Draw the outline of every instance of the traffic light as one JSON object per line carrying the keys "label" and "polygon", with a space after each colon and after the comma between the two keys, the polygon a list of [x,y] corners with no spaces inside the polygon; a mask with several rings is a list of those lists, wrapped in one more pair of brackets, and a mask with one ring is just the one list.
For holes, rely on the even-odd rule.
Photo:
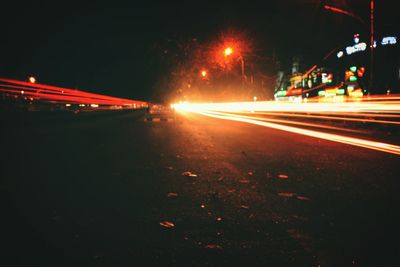
{"label": "traffic light", "polygon": [[345,72],[345,80],[347,81],[354,82],[358,80],[358,77],[363,77],[365,72],[365,68],[363,67],[357,68],[357,66],[352,66],[347,70]]}
{"label": "traffic light", "polygon": [[359,77],[363,77],[365,72],[365,68],[363,67],[359,67],[361,68],[357,69],[357,76]]}

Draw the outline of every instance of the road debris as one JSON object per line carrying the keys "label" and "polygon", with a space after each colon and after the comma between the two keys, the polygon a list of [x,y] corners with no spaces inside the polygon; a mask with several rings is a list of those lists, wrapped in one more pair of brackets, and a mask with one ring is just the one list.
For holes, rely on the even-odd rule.
{"label": "road debris", "polygon": [[168,221],[164,221],[159,223],[161,227],[162,226],[167,228],[171,228],[175,226],[174,223]]}
{"label": "road debris", "polygon": [[223,248],[219,245],[215,244],[208,244],[204,247],[207,249],[221,249]]}
{"label": "road debris", "polygon": [[198,175],[189,171],[186,171],[182,173],[183,176],[190,177],[198,177]]}
{"label": "road debris", "polygon": [[297,196],[296,198],[299,200],[303,200],[307,201],[312,200],[310,198],[303,196]]}
{"label": "road debris", "polygon": [[178,197],[178,193],[173,192],[169,192],[167,195],[167,197],[172,198]]}
{"label": "road debris", "polygon": [[295,193],[287,192],[282,192],[278,193],[278,196],[284,197],[288,197],[288,198],[292,197],[296,195]]}

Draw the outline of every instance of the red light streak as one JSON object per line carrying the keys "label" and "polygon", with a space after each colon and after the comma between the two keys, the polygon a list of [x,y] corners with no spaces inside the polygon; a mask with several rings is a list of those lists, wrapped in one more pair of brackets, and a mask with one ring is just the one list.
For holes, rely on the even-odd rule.
{"label": "red light streak", "polygon": [[115,105],[130,107],[144,107],[148,105],[147,102],[133,100],[108,96],[104,95],[91,93],[82,91],[41,84],[19,81],[10,79],[0,78],[0,87],[0,91],[14,95],[20,94],[22,90],[25,95],[29,96],[36,100],[52,103],[62,103],[66,102],[78,104],[88,104]]}
{"label": "red light streak", "polygon": [[326,5],[325,4],[324,8],[333,12],[335,12],[350,16],[355,18],[359,20],[364,23],[364,21],[358,16],[352,13],[345,10],[330,6]]}

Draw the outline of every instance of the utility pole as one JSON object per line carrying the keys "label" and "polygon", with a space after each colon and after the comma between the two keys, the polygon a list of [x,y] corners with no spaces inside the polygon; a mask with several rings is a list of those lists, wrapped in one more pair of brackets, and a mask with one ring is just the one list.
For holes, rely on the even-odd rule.
{"label": "utility pole", "polygon": [[241,58],[239,58],[241,62],[241,68],[242,84],[242,88],[244,88],[245,80],[245,71],[244,73],[245,69],[244,60],[241,54],[240,57]]}
{"label": "utility pole", "polygon": [[370,92],[373,86],[373,74],[374,56],[374,0],[370,0],[370,71],[369,88]]}

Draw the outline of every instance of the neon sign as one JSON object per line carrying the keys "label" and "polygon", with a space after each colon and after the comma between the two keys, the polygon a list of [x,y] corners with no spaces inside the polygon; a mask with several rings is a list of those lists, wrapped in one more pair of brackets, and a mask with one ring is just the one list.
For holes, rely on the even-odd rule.
{"label": "neon sign", "polygon": [[384,37],[381,42],[382,45],[393,45],[397,43],[397,38],[393,36],[388,36],[390,37]]}
{"label": "neon sign", "polygon": [[276,92],[275,97],[279,97],[286,96],[286,91],[284,90],[280,90]]}
{"label": "neon sign", "polygon": [[322,83],[326,84],[328,83],[332,83],[332,79],[333,77],[332,73],[322,73]]}
{"label": "neon sign", "polygon": [[367,47],[366,43],[364,42],[360,42],[362,43],[358,43],[352,46],[350,46],[346,47],[346,51],[347,55],[350,55],[357,52],[365,51]]}

